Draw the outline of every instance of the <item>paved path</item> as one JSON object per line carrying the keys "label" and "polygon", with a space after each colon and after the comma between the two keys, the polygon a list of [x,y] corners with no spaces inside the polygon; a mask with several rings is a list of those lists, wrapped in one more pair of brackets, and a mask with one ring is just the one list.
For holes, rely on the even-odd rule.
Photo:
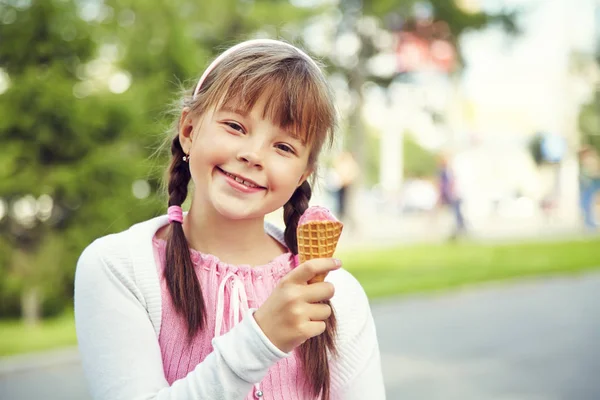
{"label": "paved path", "polygon": [[551,278],[520,283],[513,285],[487,285],[478,289],[432,297],[415,297],[396,303],[374,305],[374,313],[377,323],[389,399],[532,400],[600,400],[600,274],[590,274],[569,278]]}
{"label": "paved path", "polygon": [[[589,274],[576,277],[539,279],[515,284],[490,285],[454,293],[404,298],[396,302],[374,303],[373,310],[378,329],[385,377],[389,400],[404,399],[431,400],[600,400],[600,274]],[[0,399],[5,400],[88,400],[76,351],[67,349],[43,357],[20,359],[20,363],[0,361]],[[40,365],[35,370],[27,367],[33,363]]]}

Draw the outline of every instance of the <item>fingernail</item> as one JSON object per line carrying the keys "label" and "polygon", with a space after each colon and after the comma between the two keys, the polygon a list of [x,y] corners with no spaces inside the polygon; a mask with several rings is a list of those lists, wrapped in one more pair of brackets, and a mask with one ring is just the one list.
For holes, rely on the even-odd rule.
{"label": "fingernail", "polygon": [[334,262],[337,268],[341,267],[342,263],[341,260],[340,260],[336,258],[334,258]]}

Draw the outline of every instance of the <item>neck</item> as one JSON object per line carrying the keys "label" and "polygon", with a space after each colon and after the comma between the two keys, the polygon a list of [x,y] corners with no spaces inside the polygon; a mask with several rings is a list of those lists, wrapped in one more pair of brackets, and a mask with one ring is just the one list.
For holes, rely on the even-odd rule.
{"label": "neck", "polygon": [[188,242],[192,248],[206,254],[214,255],[224,262],[236,265],[242,264],[259,265],[265,264],[286,250],[264,231],[264,218],[237,220],[228,219],[216,212],[207,212],[203,207],[194,207],[192,202],[190,210],[185,217],[183,227]]}

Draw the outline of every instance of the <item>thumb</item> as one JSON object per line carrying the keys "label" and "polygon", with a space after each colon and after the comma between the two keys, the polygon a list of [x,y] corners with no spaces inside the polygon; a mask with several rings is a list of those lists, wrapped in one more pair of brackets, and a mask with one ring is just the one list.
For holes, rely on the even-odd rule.
{"label": "thumb", "polygon": [[335,258],[318,258],[316,259],[309,260],[301,264],[288,274],[288,279],[296,283],[306,283],[317,275],[324,274],[339,269],[342,264],[340,260]]}

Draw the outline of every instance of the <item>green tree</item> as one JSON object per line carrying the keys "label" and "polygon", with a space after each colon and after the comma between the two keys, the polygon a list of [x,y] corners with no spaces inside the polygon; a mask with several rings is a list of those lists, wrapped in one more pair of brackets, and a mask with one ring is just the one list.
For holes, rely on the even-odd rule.
{"label": "green tree", "polygon": [[[414,133],[407,132],[401,136],[403,141],[402,147],[403,167],[403,175],[407,178],[423,178],[421,179],[435,178],[437,170],[437,155],[420,145],[414,138]],[[380,133],[375,127],[367,125],[366,152],[366,167],[363,172],[364,174],[364,184],[368,186],[373,186],[379,182],[380,172],[379,154],[381,145]]]}
{"label": "green tree", "polygon": [[[13,1],[0,1],[0,13],[3,17],[0,26],[0,65],[7,88],[0,96],[0,184],[0,198],[8,205],[10,212],[0,223],[2,239],[12,249],[6,263],[2,263],[3,272],[2,291],[21,292],[21,312],[27,321],[35,323],[42,312],[43,299],[58,298],[70,289],[77,252],[93,237],[101,235],[112,229],[121,229],[155,209],[152,202],[140,202],[132,194],[132,183],[144,175],[141,164],[129,162],[138,156],[140,150],[129,141],[117,139],[130,127],[132,110],[122,97],[101,89],[83,97],[78,86],[87,83],[83,68],[96,57],[97,45],[87,24],[79,18],[75,2],[65,0],[38,0],[29,4]],[[2,310],[12,315],[16,310]]]}
{"label": "green tree", "polygon": [[579,117],[579,125],[582,137],[582,144],[586,144],[592,146],[599,155],[600,153],[600,90],[596,90],[593,99],[587,104],[582,107]]}
{"label": "green tree", "polygon": [[[581,108],[579,116],[579,125],[581,136],[581,141],[583,145],[590,145],[596,150],[597,154],[600,154],[600,82],[596,81],[595,89],[593,97],[590,101]],[[597,7],[597,30],[595,58],[594,58],[596,70],[600,72],[600,4]]]}
{"label": "green tree", "polygon": [[11,249],[0,257],[0,316],[21,314],[33,324],[41,314],[56,312],[71,300],[75,262],[84,247],[97,237],[124,229],[136,222],[164,212],[165,199],[161,190],[165,154],[156,151],[173,119],[167,111],[177,97],[181,82],[191,85],[215,53],[233,42],[256,35],[296,39],[303,21],[319,9],[297,9],[287,1],[267,0],[248,2],[229,0],[168,0],[150,2],[143,0],[33,0],[29,2],[0,0],[0,138],[0,198],[11,212],[0,220],[0,249]]}

